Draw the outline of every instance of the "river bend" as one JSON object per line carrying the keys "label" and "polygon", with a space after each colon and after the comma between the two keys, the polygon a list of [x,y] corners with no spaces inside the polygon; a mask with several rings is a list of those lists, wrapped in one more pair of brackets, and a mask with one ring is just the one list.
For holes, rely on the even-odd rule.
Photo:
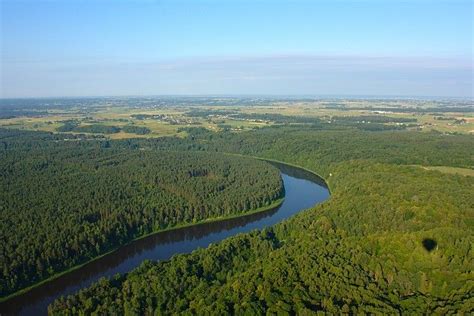
{"label": "river bend", "polygon": [[47,306],[58,297],[75,293],[80,289],[89,286],[102,277],[110,277],[117,273],[126,273],[140,265],[145,259],[154,260],[166,260],[178,253],[188,253],[198,248],[202,248],[239,233],[248,232],[255,229],[261,229],[275,224],[301,211],[324,201],[329,197],[329,191],[322,180],[310,172],[291,166],[271,162],[280,169],[285,189],[285,198],[282,204],[275,209],[236,218],[196,225],[154,234],[126,245],[103,257],[31,290],[0,304],[0,315],[43,315],[47,313]]}

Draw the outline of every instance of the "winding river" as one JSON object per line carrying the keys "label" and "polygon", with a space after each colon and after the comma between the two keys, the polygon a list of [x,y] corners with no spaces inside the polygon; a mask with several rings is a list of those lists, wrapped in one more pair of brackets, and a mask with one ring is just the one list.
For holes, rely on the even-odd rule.
{"label": "winding river", "polygon": [[158,233],[133,242],[99,259],[89,263],[56,279],[39,286],[24,294],[20,295],[0,304],[0,315],[43,315],[47,313],[47,306],[58,297],[76,292],[81,288],[87,287],[102,277],[110,277],[117,273],[125,273],[133,269],[146,259],[155,260],[165,260],[178,253],[189,253],[195,249],[204,247],[236,234],[262,228],[273,225],[303,210],[311,207],[329,198],[329,191],[322,180],[310,172],[291,166],[270,162],[280,169],[285,189],[285,201],[275,209],[231,219],[201,224]]}

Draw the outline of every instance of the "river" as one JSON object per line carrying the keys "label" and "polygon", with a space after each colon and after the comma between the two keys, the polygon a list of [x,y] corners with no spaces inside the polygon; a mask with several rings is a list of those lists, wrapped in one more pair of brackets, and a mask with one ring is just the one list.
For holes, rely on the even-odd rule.
{"label": "river", "polygon": [[329,197],[329,191],[322,180],[309,172],[298,168],[271,162],[280,169],[285,189],[285,198],[282,204],[275,209],[236,218],[190,226],[155,234],[133,242],[99,259],[89,263],[56,279],[35,288],[24,294],[20,295],[0,304],[0,315],[47,315],[47,306],[58,297],[75,293],[80,289],[89,286],[102,277],[110,277],[117,273],[126,273],[138,266],[146,259],[155,260],[166,260],[178,253],[188,253],[198,248],[202,248],[239,233],[243,233],[273,225],[301,211],[324,201]]}

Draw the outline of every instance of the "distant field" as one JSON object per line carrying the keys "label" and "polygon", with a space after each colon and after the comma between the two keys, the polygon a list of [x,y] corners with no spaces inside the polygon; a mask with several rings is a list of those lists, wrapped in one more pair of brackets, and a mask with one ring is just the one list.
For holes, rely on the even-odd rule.
{"label": "distant field", "polygon": [[[183,104],[175,104],[155,106],[150,107],[149,103],[142,104],[132,100],[119,101],[115,106],[107,104],[87,107],[47,108],[48,115],[41,115],[32,116],[35,112],[25,112],[26,116],[0,119],[0,127],[28,130],[55,132],[67,121],[76,120],[80,126],[96,123],[103,125],[119,127],[130,125],[149,128],[151,132],[145,135],[122,132],[104,135],[112,139],[161,137],[166,136],[183,136],[177,130],[184,127],[202,127],[215,131],[229,129],[235,132],[268,126],[275,122],[268,120],[262,121],[247,119],[236,119],[231,116],[227,117],[189,117],[187,113],[194,110],[229,111],[249,116],[253,114],[258,115],[274,114],[289,117],[306,117],[330,121],[332,117],[382,116],[401,119],[416,119],[415,123],[410,123],[407,129],[425,131],[437,131],[443,133],[451,133],[474,134],[474,110],[470,110],[466,103],[461,107],[456,107],[457,103],[448,103],[454,108],[463,112],[446,112],[445,105],[430,101],[402,100],[345,100],[331,101],[325,100],[303,101],[299,100],[291,101],[272,100],[264,101],[255,101],[255,106],[250,103],[230,105],[223,100],[212,102],[203,99],[202,103],[188,101]],[[135,115],[146,115],[147,119],[137,119]]]}

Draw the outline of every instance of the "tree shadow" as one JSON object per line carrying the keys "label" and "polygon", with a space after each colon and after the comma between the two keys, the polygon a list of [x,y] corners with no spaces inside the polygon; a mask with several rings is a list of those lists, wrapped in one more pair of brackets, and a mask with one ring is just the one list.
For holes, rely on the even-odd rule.
{"label": "tree shadow", "polygon": [[429,238],[424,238],[422,242],[423,247],[429,252],[433,251],[437,246],[437,242],[433,239]]}

